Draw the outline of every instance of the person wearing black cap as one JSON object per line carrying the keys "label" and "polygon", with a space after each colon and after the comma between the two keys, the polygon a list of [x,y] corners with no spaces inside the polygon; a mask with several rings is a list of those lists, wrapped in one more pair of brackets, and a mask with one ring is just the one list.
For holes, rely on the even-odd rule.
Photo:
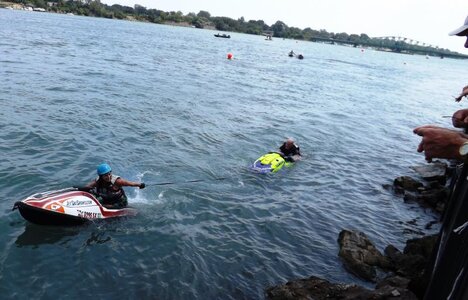
{"label": "person wearing black cap", "polygon": [[[468,16],[465,20],[464,25],[449,33],[449,35],[464,36],[466,37],[466,40],[464,46],[466,48],[468,48]],[[458,102],[464,97],[468,96],[468,85],[462,89],[462,90],[461,94],[457,97],[456,96],[456,101]],[[467,112],[467,116],[468,118],[468,114]]]}
{"label": "person wearing black cap", "polygon": [[468,48],[468,16],[465,20],[464,25],[456,29],[449,33],[449,35],[454,36],[452,35],[461,36],[466,36],[467,38],[467,39],[464,45],[465,48]]}
{"label": "person wearing black cap", "polygon": [[[435,299],[468,299],[468,136],[462,132],[433,126],[420,126],[413,131],[423,138],[418,147],[418,152],[425,152],[426,159],[430,161],[434,158],[458,159],[463,162],[462,168],[457,170],[451,179],[453,183],[443,216],[442,222],[437,241],[433,248],[430,260],[421,281],[414,281],[415,286],[419,286],[415,291],[420,299],[430,300]],[[452,119],[455,127],[468,129],[468,110],[461,110],[454,113]],[[468,17],[466,17],[464,25],[451,32],[450,35],[467,36],[464,47],[468,49]],[[460,99],[468,94],[468,87],[464,87]]]}
{"label": "person wearing black cap", "polygon": [[[417,149],[418,152],[424,152],[427,161],[431,162],[433,158],[453,159],[462,160],[468,157],[468,135],[461,132],[430,125],[425,125],[416,128],[412,131],[422,137],[422,140]],[[455,127],[468,129],[468,109],[463,109],[455,112],[452,117],[452,122]],[[467,37],[464,47],[468,49],[468,16],[463,25],[449,33],[449,35],[463,36]],[[459,101],[464,97],[468,96],[468,86],[465,86],[462,90],[461,94],[455,100]]]}

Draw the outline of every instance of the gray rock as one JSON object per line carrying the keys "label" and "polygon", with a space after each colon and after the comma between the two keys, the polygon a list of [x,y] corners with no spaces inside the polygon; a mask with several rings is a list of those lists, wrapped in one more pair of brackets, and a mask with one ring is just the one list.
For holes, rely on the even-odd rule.
{"label": "gray rock", "polygon": [[421,166],[414,166],[410,168],[414,170],[414,171],[418,173],[421,177],[428,181],[434,180],[438,181],[441,179],[445,180],[447,173],[447,169],[448,167],[446,163],[438,162]]}
{"label": "gray rock", "polygon": [[386,257],[382,255],[370,241],[364,233],[355,231],[343,230],[339,233],[338,241],[340,246],[339,255],[342,258],[345,268],[352,273],[366,280],[375,282],[377,273],[375,267],[378,266],[388,270],[390,266],[390,260]]}
{"label": "gray rock", "polygon": [[272,287],[266,289],[266,295],[268,299],[275,300],[308,300],[312,299],[316,300],[327,299],[371,299],[371,291],[356,285],[333,284],[323,279],[313,276],[309,278],[290,281],[285,284]]}
{"label": "gray rock", "polygon": [[408,176],[399,176],[401,177],[397,177],[394,181],[394,186],[396,190],[402,189],[406,191],[418,191],[419,187],[423,187],[423,183],[420,182]]}
{"label": "gray rock", "polygon": [[331,283],[326,280],[313,276],[309,278],[290,281],[285,284],[272,287],[266,289],[266,298],[272,300],[325,300],[336,299],[349,300],[353,299],[370,300],[382,300],[386,299],[405,300],[417,300],[416,296],[404,287],[407,283],[404,278],[399,278],[387,281],[378,286],[377,289],[372,291],[356,285],[338,284]]}

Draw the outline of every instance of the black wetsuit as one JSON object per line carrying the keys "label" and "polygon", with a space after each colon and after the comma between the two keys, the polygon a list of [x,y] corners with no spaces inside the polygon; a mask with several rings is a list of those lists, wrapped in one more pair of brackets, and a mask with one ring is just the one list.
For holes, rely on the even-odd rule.
{"label": "black wetsuit", "polygon": [[279,148],[284,157],[286,161],[290,162],[294,162],[294,160],[292,157],[292,156],[297,155],[301,156],[300,151],[300,147],[295,144],[292,145],[294,146],[289,149],[286,149],[286,143],[282,143],[284,144]]}
{"label": "black wetsuit", "polygon": [[96,193],[99,199],[106,207],[115,208],[121,208],[126,207],[128,203],[126,195],[122,187],[115,184],[115,181],[120,177],[118,176],[112,175],[112,178],[110,182],[105,181],[99,178],[96,179]]}

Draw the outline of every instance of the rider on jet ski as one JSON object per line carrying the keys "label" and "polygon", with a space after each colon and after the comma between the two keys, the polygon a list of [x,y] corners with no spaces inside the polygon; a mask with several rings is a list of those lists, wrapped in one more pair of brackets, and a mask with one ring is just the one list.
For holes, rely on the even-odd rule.
{"label": "rider on jet ski", "polygon": [[299,146],[295,144],[294,140],[292,138],[288,138],[279,149],[281,151],[279,152],[287,162],[294,162],[301,159],[301,155]]}
{"label": "rider on jet ski", "polygon": [[118,209],[128,206],[127,197],[122,187],[125,186],[139,187],[141,189],[145,188],[145,184],[136,182],[128,181],[124,179],[119,176],[112,174],[112,170],[110,166],[106,163],[102,163],[97,167],[97,171],[98,177],[87,185],[86,188],[91,189],[95,189],[94,192],[99,200],[105,207]]}

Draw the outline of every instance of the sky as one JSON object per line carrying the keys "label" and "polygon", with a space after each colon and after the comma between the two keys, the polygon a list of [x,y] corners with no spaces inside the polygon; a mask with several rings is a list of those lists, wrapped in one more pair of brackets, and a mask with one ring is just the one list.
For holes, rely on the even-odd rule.
{"label": "sky", "polygon": [[463,25],[468,13],[468,0],[304,0],[203,0],[100,0],[107,5],[118,4],[133,7],[136,3],[149,9],[151,8],[166,11],[180,11],[185,15],[191,12],[197,13],[201,10],[207,11],[213,16],[222,16],[237,19],[243,16],[245,20],[262,20],[270,26],[279,20],[291,27],[297,27],[303,29],[309,27],[316,30],[324,29],[330,32],[338,33],[342,32],[359,34],[365,33],[372,37],[391,36],[400,36],[468,55],[468,49],[463,47],[466,37],[448,36],[449,32]]}

